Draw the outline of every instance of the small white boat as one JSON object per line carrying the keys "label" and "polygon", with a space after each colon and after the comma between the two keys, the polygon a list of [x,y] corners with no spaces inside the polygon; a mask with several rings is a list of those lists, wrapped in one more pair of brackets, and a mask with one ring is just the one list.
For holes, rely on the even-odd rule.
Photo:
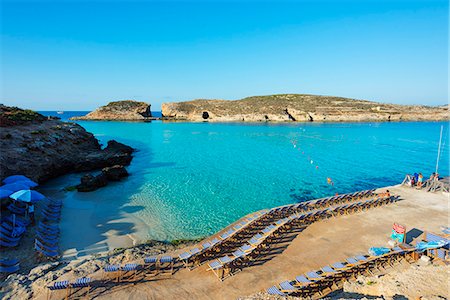
{"label": "small white boat", "polygon": [[64,111],[57,111],[57,114],[64,114]]}

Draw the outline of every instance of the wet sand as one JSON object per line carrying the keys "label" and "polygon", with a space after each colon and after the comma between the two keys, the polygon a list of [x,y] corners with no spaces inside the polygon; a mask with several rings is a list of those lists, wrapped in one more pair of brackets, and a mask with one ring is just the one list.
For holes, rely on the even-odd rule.
{"label": "wet sand", "polygon": [[[263,291],[274,284],[294,277],[305,272],[319,268],[331,263],[341,261],[350,256],[367,253],[368,248],[375,246],[386,246],[394,221],[405,225],[408,231],[415,229],[439,233],[442,226],[448,226],[449,218],[449,196],[441,193],[434,194],[405,187],[389,187],[393,194],[400,195],[403,200],[396,203],[352,215],[337,217],[315,223],[311,225],[294,237],[292,241],[279,245],[280,249],[276,255],[269,257],[261,264],[246,268],[241,272],[221,283],[204,265],[192,271],[182,269],[169,279],[159,280],[114,288],[96,295],[98,299],[233,299]],[[64,275],[59,279],[74,279],[73,271]],[[45,296],[41,289],[36,289],[35,294],[39,299]],[[98,278],[102,277],[102,272],[98,271],[91,277]],[[80,276],[89,274],[76,274]]]}

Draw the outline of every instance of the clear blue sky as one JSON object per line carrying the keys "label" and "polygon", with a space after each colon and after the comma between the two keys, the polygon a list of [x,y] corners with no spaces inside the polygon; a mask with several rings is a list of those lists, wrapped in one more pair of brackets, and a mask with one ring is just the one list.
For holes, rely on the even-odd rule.
{"label": "clear blue sky", "polygon": [[237,99],[248,96],[281,93],[304,93],[341,96],[395,103],[436,105],[447,103],[448,89],[448,1],[425,0],[421,1],[307,1],[273,2],[241,1],[165,2],[73,1],[29,2],[1,0],[1,103],[39,110],[89,110],[113,100],[132,99],[147,101],[153,105],[152,110],[159,110],[161,102],[189,100],[194,98]]}

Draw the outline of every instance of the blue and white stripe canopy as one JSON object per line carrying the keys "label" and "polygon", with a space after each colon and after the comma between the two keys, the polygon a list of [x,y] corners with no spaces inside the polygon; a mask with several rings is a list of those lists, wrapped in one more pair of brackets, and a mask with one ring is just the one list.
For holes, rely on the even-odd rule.
{"label": "blue and white stripe canopy", "polygon": [[10,198],[19,201],[31,203],[35,203],[41,200],[45,199],[45,196],[38,192],[33,190],[20,190],[20,191],[13,193],[15,194],[10,195]]}

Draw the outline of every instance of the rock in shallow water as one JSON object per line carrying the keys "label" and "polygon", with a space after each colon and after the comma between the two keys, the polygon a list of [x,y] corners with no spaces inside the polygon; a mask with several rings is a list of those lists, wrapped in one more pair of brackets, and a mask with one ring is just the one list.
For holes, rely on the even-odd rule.
{"label": "rock in shallow water", "polygon": [[108,184],[108,180],[105,174],[101,173],[100,175],[94,176],[91,174],[84,175],[81,179],[81,183],[78,185],[76,187],[79,192],[88,192],[96,190],[101,187],[103,187],[107,185]]}
{"label": "rock in shallow water", "polygon": [[109,181],[118,181],[124,177],[126,177],[129,175],[127,171],[124,166],[120,165],[115,165],[111,167],[102,168],[102,172],[106,177]]}

